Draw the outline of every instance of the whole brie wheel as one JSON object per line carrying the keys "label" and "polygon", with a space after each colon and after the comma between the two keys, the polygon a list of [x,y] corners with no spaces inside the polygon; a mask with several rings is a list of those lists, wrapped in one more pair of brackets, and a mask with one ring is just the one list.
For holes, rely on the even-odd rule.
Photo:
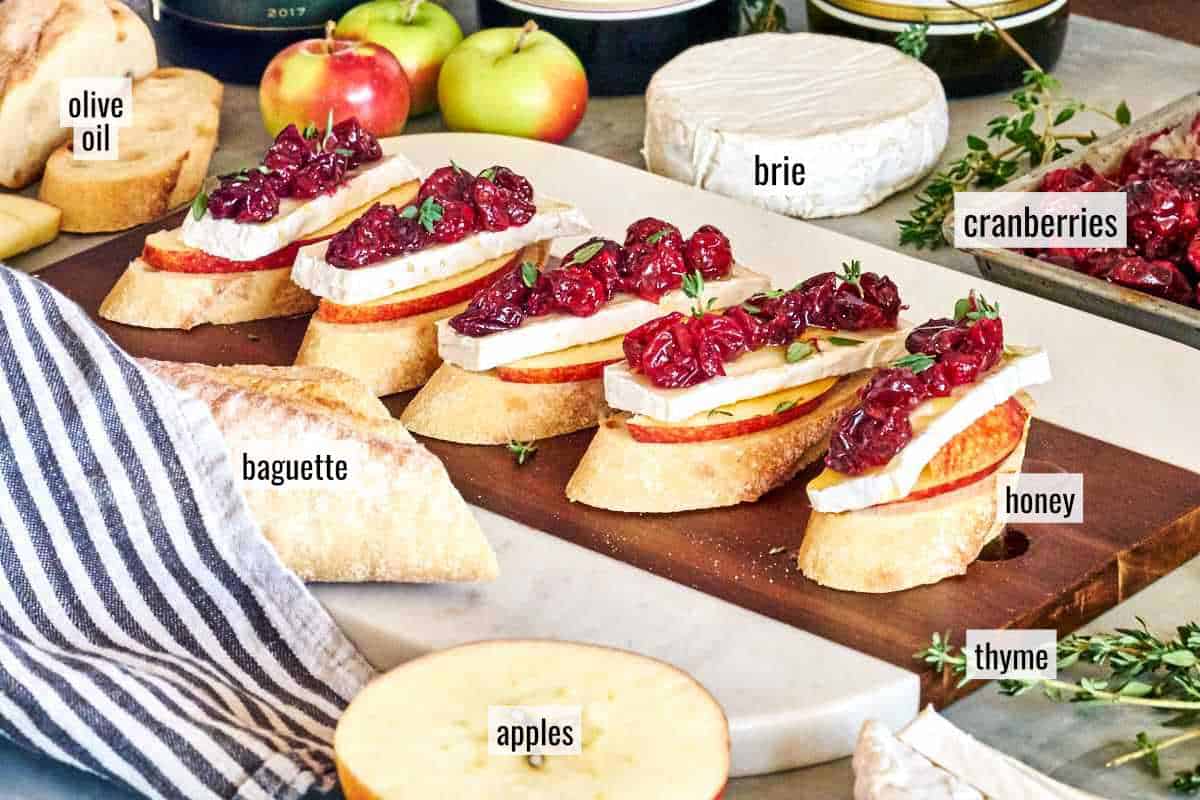
{"label": "whole brie wheel", "polygon": [[[855,214],[914,184],[936,164],[948,138],[948,110],[942,86],[935,72],[891,47],[826,35],[766,33],[722,40],[688,49],[654,74],[646,94],[647,113],[643,155],[650,171],[797,218],[814,218]],[[795,164],[804,165],[803,183],[796,186]]]}

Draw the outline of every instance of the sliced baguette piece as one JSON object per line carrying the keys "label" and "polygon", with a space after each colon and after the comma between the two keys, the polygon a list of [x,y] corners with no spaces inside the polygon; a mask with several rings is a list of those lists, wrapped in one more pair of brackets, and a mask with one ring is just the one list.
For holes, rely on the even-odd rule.
{"label": "sliced baguette piece", "polygon": [[[1027,420],[1019,444],[993,473],[965,486],[921,500],[895,502],[840,514],[812,511],[798,555],[798,567],[805,576],[823,586],[846,591],[881,593],[899,591],[965,573],[987,543],[1003,532],[1005,517],[998,505],[998,487],[1001,477],[1021,471],[1032,415]],[[1022,393],[1019,397],[1028,410],[1032,411],[1032,399]]]}
{"label": "sliced baguette piece", "polygon": [[444,362],[405,409],[401,419],[412,432],[442,440],[466,444],[493,445],[547,438],[595,426],[605,409],[602,379],[555,383],[515,383],[502,380],[493,372],[472,372]]}
{"label": "sliced baguette piece", "polygon": [[498,572],[496,557],[466,503],[452,484],[441,462],[418,443],[362,384],[333,370],[286,367],[221,367],[142,360],[143,366],[172,385],[208,405],[234,459],[249,444],[275,443],[281,456],[300,451],[311,452],[332,441],[353,441],[367,446],[368,460],[351,485],[335,482],[279,489],[245,481],[241,487],[248,506],[283,562],[305,580],[435,582],[492,580]]}
{"label": "sliced baguette piece", "polygon": [[227,324],[313,312],[318,302],[314,297],[290,282],[290,267],[238,273],[218,273],[196,274],[156,270],[139,257],[130,264],[101,304],[98,314],[103,318],[118,323],[147,328],[189,330],[201,324]]}
{"label": "sliced baguette piece", "polygon": [[133,86],[134,125],[119,129],[117,161],[76,160],[70,143],[64,144],[49,157],[38,196],[63,210],[63,230],[79,233],[120,231],[160,218],[169,211],[192,201],[201,189],[217,141],[223,88],[221,83],[201,71],[165,67],[154,72]]}
{"label": "sliced baguette piece", "polygon": [[[331,322],[315,316],[311,319],[295,361],[297,366],[327,366],[342,370],[366,384],[379,397],[416,388],[426,383],[442,363],[437,351],[436,322],[456,315],[466,309],[467,301],[452,306],[395,320],[368,322]],[[542,241],[524,248],[518,258],[543,266],[549,254],[549,241]],[[493,259],[499,266],[513,257],[510,253]]]}
{"label": "sliced baguette piece", "polygon": [[630,434],[623,414],[603,421],[565,489],[570,501],[615,511],[643,513],[666,513],[729,506],[753,501],[791,479],[824,452],[829,432],[838,416],[857,401],[858,390],[865,384],[870,373],[866,371],[843,377],[811,412],[790,422],[750,434],[702,442],[661,444],[637,442]]}

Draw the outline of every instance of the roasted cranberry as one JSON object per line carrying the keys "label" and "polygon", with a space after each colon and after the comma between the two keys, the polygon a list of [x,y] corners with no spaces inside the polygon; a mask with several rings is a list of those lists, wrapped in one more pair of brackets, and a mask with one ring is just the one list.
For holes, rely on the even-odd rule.
{"label": "roasted cranberry", "polygon": [[1116,284],[1180,303],[1187,303],[1192,299],[1193,289],[1186,276],[1170,261],[1160,260],[1151,261],[1138,257],[1120,258],[1107,273],[1106,279]]}
{"label": "roasted cranberry", "polygon": [[553,270],[546,275],[552,285],[552,293],[556,309],[578,316],[589,316],[595,313],[607,298],[604,284],[585,268],[575,267],[565,269]]}
{"label": "roasted cranberry", "polygon": [[241,223],[264,222],[274,217],[279,211],[280,197],[271,184],[260,177],[252,177],[260,173],[252,173],[251,177],[225,182],[210,194],[207,207],[212,216],[217,219],[232,219]]}
{"label": "roasted cranberry", "polygon": [[661,243],[665,243],[674,249],[682,251],[684,243],[678,228],[657,218],[647,217],[634,222],[628,227],[625,242],[626,247],[636,244],[646,244],[655,245]]}
{"label": "roasted cranberry", "polygon": [[476,218],[475,211],[472,205],[466,202],[451,200],[441,200],[438,206],[441,211],[441,216],[433,225],[430,233],[435,241],[445,244],[461,240],[476,230]]}
{"label": "roasted cranberry", "polygon": [[556,301],[554,291],[554,282],[545,274],[541,274],[525,299],[523,308],[527,316],[541,316],[556,311]]}
{"label": "roasted cranberry", "polygon": [[704,225],[695,231],[687,241],[685,247],[685,259],[689,270],[698,270],[706,280],[715,280],[729,276],[733,260],[731,246],[727,237],[716,226]]}
{"label": "roasted cranberry", "polygon": [[642,298],[655,303],[666,293],[681,286],[683,277],[688,271],[681,249],[673,246],[665,236],[655,244],[636,244],[627,248],[624,269],[626,275],[624,283],[626,290]]}
{"label": "roasted cranberry", "polygon": [[939,318],[930,320],[915,328],[906,339],[905,346],[910,353],[918,353],[936,356],[954,349],[966,335],[966,328],[947,318]]}
{"label": "roasted cranberry", "polygon": [[332,135],[323,143],[326,151],[338,149],[349,151],[349,168],[354,169],[364,164],[380,160],[382,156],[382,149],[377,139],[360,125],[357,119],[352,117],[336,124],[332,129]]}
{"label": "roasted cranberry", "polygon": [[907,410],[897,408],[882,418],[868,416],[860,406],[840,417],[831,434],[826,460],[827,465],[838,472],[853,475],[861,474],[871,468],[887,464],[912,438],[913,433]]}
{"label": "roasted cranberry", "polygon": [[673,312],[662,317],[654,319],[630,331],[624,338],[622,343],[623,351],[627,361],[635,371],[640,370],[644,353],[647,345],[657,334],[661,330],[675,323],[684,319],[684,315],[678,312]]}
{"label": "roasted cranberry", "polygon": [[1105,176],[1097,173],[1091,165],[1085,163],[1077,167],[1059,169],[1050,171],[1042,180],[1040,190],[1046,192],[1100,192],[1117,191],[1119,187]]}
{"label": "roasted cranberry", "polygon": [[564,267],[585,266],[591,271],[593,275],[605,285],[606,295],[609,299],[621,290],[622,282],[621,264],[622,252],[620,245],[614,241],[597,237],[593,237],[566,254],[562,262]]}
{"label": "roasted cranberry", "polygon": [[536,210],[531,202],[521,198],[487,178],[480,177],[475,180],[470,192],[470,197],[478,216],[481,228],[496,231],[525,224],[532,218]]}
{"label": "roasted cranberry", "polygon": [[533,188],[527,179],[504,166],[496,165],[485,170],[480,174],[512,194],[516,198],[531,203],[533,199]]}
{"label": "roasted cranberry", "polygon": [[457,166],[451,166],[439,167],[423,181],[420,187],[417,200],[420,202],[431,196],[439,200],[450,200],[463,201],[469,199],[469,193],[475,178],[469,172]]}
{"label": "roasted cranberry", "polygon": [[262,164],[272,170],[292,170],[300,168],[309,162],[315,155],[314,143],[310,140],[304,138],[302,134],[294,124],[289,124],[277,136],[272,146],[267,150]]}
{"label": "roasted cranberry", "polygon": [[326,254],[326,260],[332,265],[343,268],[363,267],[405,253],[420,249],[428,240],[423,230],[415,220],[401,217],[395,207],[377,204],[331,239]]}
{"label": "roasted cranberry", "polygon": [[756,350],[768,343],[768,325],[756,316],[751,314],[744,308],[740,306],[735,306],[725,311],[724,316],[736,323],[742,332],[746,348],[750,350]]}
{"label": "roasted cranberry", "polygon": [[860,405],[869,416],[883,419],[895,408],[910,410],[926,398],[926,387],[921,378],[909,368],[890,368],[877,371],[861,392]]}
{"label": "roasted cranberry", "polygon": [[520,309],[515,306],[503,306],[486,312],[472,311],[468,310],[452,318],[449,323],[454,330],[466,336],[478,337],[518,327],[524,321],[524,315]]}
{"label": "roasted cranberry", "polygon": [[332,194],[338,187],[349,168],[350,158],[335,152],[326,152],[316,156],[307,164],[294,173],[291,184],[291,197],[302,199],[309,199],[325,194]]}

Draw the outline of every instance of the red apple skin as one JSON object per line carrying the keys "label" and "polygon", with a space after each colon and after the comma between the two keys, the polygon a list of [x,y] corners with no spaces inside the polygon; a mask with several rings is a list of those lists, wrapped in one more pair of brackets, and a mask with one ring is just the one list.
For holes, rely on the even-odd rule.
{"label": "red apple skin", "polygon": [[236,261],[215,256],[194,248],[163,246],[160,238],[171,233],[165,231],[147,236],[141,257],[150,266],[163,271],[200,274],[236,273],[290,267],[294,262],[298,249],[324,239],[320,238],[299,240],[264,257],[250,261]]}
{"label": "red apple skin", "polygon": [[274,136],[290,123],[302,129],[310,123],[324,129],[331,109],[334,123],[354,117],[369,131],[378,137],[393,136],[403,132],[409,114],[411,94],[408,78],[398,60],[384,47],[372,43],[330,39],[310,39],[293,44],[275,56],[265,69],[260,85],[260,109],[267,131]]}
{"label": "red apple skin", "polygon": [[500,366],[496,371],[497,377],[506,382],[533,384],[562,383],[581,381],[601,378],[605,367],[623,359],[611,359],[546,369],[523,369]]}
{"label": "red apple skin", "polygon": [[821,404],[826,395],[822,394],[805,403],[797,405],[780,413],[766,414],[737,421],[710,425],[685,427],[645,426],[626,423],[632,439],[644,443],[682,443],[710,441],[746,435],[788,423],[812,411]]}

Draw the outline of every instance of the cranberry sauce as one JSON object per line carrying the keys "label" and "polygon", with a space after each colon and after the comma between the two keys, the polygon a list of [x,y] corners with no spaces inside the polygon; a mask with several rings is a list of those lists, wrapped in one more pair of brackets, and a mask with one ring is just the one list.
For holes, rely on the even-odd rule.
{"label": "cranberry sauce", "polygon": [[[1129,247],[1122,249],[1080,248],[1026,249],[1026,254],[1126,287],[1183,304],[1200,307],[1200,159],[1172,158],[1152,146],[1170,131],[1163,130],[1141,138],[1126,153],[1116,174],[1104,177],[1087,164],[1050,171],[1042,180],[1040,191],[1109,192],[1126,191]],[[1200,115],[1193,122],[1189,135],[1192,145],[1200,148]]]}
{"label": "cranberry sauce", "polygon": [[890,279],[873,273],[862,273],[857,261],[846,264],[841,275],[832,272],[815,275],[789,291],[774,291],[754,296],[741,305],[717,314],[699,310],[690,317],[676,312],[638,327],[627,335],[622,346],[631,369],[644,374],[656,386],[664,388],[688,387],[725,373],[723,365],[744,353],[770,345],[786,346],[799,339],[809,326],[848,331],[896,327],[902,305],[897,287]]}
{"label": "cranberry sauce", "polygon": [[333,266],[350,269],[367,266],[433,245],[453,243],[481,230],[496,231],[527,224],[536,212],[531,184],[526,179],[506,167],[493,165],[476,176],[456,165],[437,168],[421,185],[415,203],[401,209],[390,205],[375,204],[369,211],[331,239],[325,258]]}
{"label": "cranberry sauce", "polygon": [[350,118],[330,127],[323,137],[311,127],[302,134],[293,124],[281,131],[257,168],[219,177],[220,185],[207,197],[207,209],[215,219],[231,219],[243,223],[267,222],[278,214],[281,198],[309,199],[334,192],[349,171],[382,158],[382,150],[374,136],[362,128],[356,119]]}
{"label": "cranberry sauce", "polygon": [[931,319],[913,330],[905,341],[909,355],[897,360],[888,368],[876,372],[860,393],[859,404],[840,417],[832,432],[826,463],[831,469],[844,474],[856,475],[887,463],[911,441],[913,434],[910,418],[913,409],[926,400],[948,396],[955,387],[971,384],[1000,361],[1004,350],[1003,329],[997,306],[972,293],[970,297],[957,303],[955,319]]}
{"label": "cranberry sauce", "polygon": [[698,274],[698,281],[723,279],[731,273],[733,260],[729,239],[711,224],[700,227],[685,241],[677,227],[654,218],[644,218],[629,225],[624,245],[608,239],[592,238],[565,255],[560,268],[544,272],[523,264],[477,295],[465,310],[449,322],[453,329],[466,336],[482,336],[519,326],[525,318],[557,312],[580,316],[590,316],[618,293],[632,294],[656,304],[665,293],[683,287],[687,276]]}

